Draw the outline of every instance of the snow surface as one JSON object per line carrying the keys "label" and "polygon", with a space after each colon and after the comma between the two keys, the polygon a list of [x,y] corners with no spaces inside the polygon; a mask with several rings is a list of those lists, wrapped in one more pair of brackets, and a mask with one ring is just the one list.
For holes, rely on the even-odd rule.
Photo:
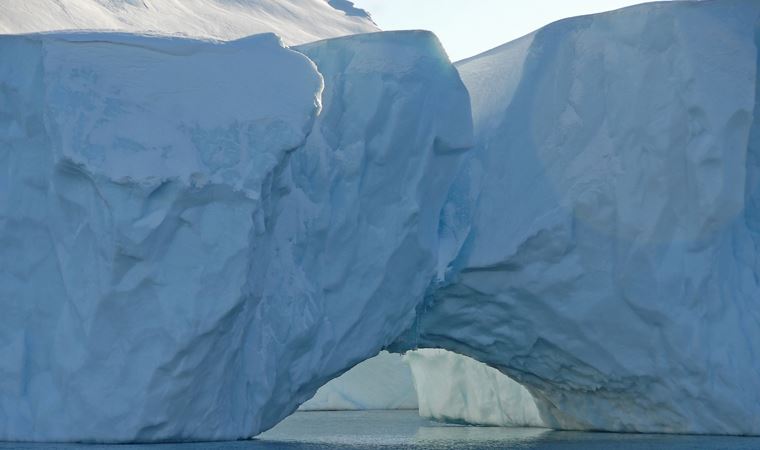
{"label": "snow surface", "polygon": [[411,367],[421,416],[444,421],[496,426],[544,426],[532,396],[525,388],[499,371],[471,358],[441,349],[422,349],[414,351],[407,352],[404,357]]}
{"label": "snow surface", "polygon": [[758,1],[664,2],[560,21],[517,41],[457,64],[472,98],[477,143],[451,191],[441,226],[450,261],[438,263],[442,280],[432,286],[413,327],[396,348],[443,347],[490,364],[524,385],[534,395],[543,421],[552,428],[658,432],[760,434],[760,271],[759,246],[760,139],[757,108],[759,2]]}
{"label": "snow surface", "polygon": [[409,365],[400,355],[383,351],[378,355],[360,363],[339,377],[332,380],[318,390],[314,397],[299,407],[300,410],[373,410],[418,409],[417,395]]}
{"label": "snow surface", "polygon": [[287,45],[300,44],[326,38],[375,31],[379,30],[365,11],[355,7],[347,0],[59,0],[3,0],[0,4],[0,34],[14,34],[47,31],[70,30],[104,30],[167,34],[181,34],[194,37],[230,40],[254,34],[269,32],[277,33]]}
{"label": "snow surface", "polygon": [[[271,33],[226,43],[108,33],[88,33],[0,36],[0,371],[0,439],[137,441],[244,438],[271,427],[316,393],[320,386],[382,350],[442,347],[477,359],[509,375],[532,394],[543,423],[559,429],[760,434],[760,302],[760,135],[757,108],[759,3],[749,0],[657,3],[558,22],[518,41],[452,67],[434,35],[424,32],[375,33],[326,40],[286,50]],[[475,407],[472,421],[489,415]]]}

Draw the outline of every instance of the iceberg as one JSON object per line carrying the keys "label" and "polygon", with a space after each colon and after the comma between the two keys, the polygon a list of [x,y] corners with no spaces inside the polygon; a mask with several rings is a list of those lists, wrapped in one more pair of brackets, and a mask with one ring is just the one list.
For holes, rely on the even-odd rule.
{"label": "iceberg", "polygon": [[[137,34],[80,32],[0,36],[0,424],[0,440],[145,442],[247,438],[269,429],[313,396],[321,386],[383,350],[447,349],[489,365],[523,386],[536,403],[518,419],[560,429],[760,435],[760,364],[757,357],[760,340],[760,132],[757,95],[760,3],[748,0],[655,3],[557,22],[514,42],[453,65],[431,32],[364,33],[286,48],[273,33],[228,42]],[[428,400],[429,415],[481,422],[513,413],[469,406],[470,396],[452,414]],[[345,2],[319,3],[348,20],[365,20]],[[478,380],[459,379],[451,388]],[[422,363],[421,377],[433,380]]]}
{"label": "iceberg", "polygon": [[355,365],[377,354],[413,323],[416,310],[432,276],[437,258],[437,231],[440,209],[464,151],[472,145],[472,125],[468,94],[455,68],[450,64],[436,37],[427,31],[366,34],[317,42],[295,48],[310,58],[324,78],[323,108],[302,148],[290,153],[286,166],[272,179],[264,211],[266,223],[249,256],[254,263],[249,279],[251,301],[258,307],[253,348],[260,352],[252,380],[266,380],[267,390],[253,392],[248,407],[256,413],[254,431],[269,429],[314,395],[318,388]]}
{"label": "iceberg", "polygon": [[0,74],[0,244],[0,441],[139,441],[239,439],[272,427],[314,394],[321,385],[377,353],[413,322],[416,308],[435,269],[439,210],[464,152],[473,142],[468,93],[435,37],[427,32],[398,32],[328,40],[290,50],[270,33],[227,43],[110,33],[44,34],[0,37],[1,64]]}
{"label": "iceberg", "polygon": [[557,22],[511,43],[456,64],[472,98],[476,145],[465,161],[443,209],[441,239],[450,258],[439,263],[439,275],[430,288],[407,335],[396,344],[396,349],[424,347],[446,348],[493,366],[526,387],[535,399],[542,419],[550,428],[566,429],[682,433],[760,434],[760,360],[756,357],[760,345],[759,206],[758,22],[760,3],[751,1],[659,2]]}
{"label": "iceberg", "polygon": [[404,357],[411,367],[418,401],[420,416],[447,422],[459,422],[489,426],[528,427],[543,427],[544,423],[541,419],[535,402],[531,394],[521,385],[497,370],[463,355],[440,349],[422,349],[414,351],[407,352]]}
{"label": "iceberg", "polygon": [[0,36],[0,59],[15,64],[0,64],[0,219],[0,401],[0,439],[15,441],[134,441],[240,437],[246,434],[239,422],[248,408],[241,396],[246,390],[245,364],[253,355],[240,356],[240,346],[250,339],[251,302],[241,294],[247,286],[252,240],[264,225],[261,213],[265,184],[289,153],[303,144],[320,108],[322,79],[311,61],[299,53],[283,48],[275,35],[263,35],[223,44],[183,39],[95,33]]}

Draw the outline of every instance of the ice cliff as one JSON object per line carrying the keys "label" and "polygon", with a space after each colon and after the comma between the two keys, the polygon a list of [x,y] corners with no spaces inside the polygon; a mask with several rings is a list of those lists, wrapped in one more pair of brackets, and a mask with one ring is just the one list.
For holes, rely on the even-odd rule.
{"label": "ice cliff", "polygon": [[758,278],[760,146],[757,105],[759,3],[750,1],[710,2],[664,2],[560,21],[521,39],[456,65],[472,97],[476,145],[460,172],[442,212],[441,235],[450,259],[439,264],[440,281],[433,283],[408,336],[406,347],[443,347],[485,362],[523,384],[535,396],[542,419],[554,428],[660,432],[760,434],[760,288]]}
{"label": "ice cliff", "polygon": [[0,65],[0,243],[0,375],[0,440],[142,440],[243,435],[242,429],[230,434],[245,407],[245,364],[253,355],[240,355],[240,347],[250,336],[247,326],[254,308],[243,292],[252,266],[251,247],[260,223],[264,185],[289,152],[302,145],[319,109],[322,80],[312,63],[300,53],[284,49],[274,35],[262,35],[226,44],[111,34],[0,36],[0,59],[14,63]]}
{"label": "ice cliff", "polygon": [[760,241],[760,126],[756,123],[759,3],[748,0],[658,3],[558,22],[518,40],[452,67],[435,37],[425,32],[374,33],[321,41],[287,49],[271,34],[226,43],[111,33],[38,34],[0,37],[0,440],[73,440],[140,441],[244,438],[271,427],[316,393],[321,385],[384,349],[445,348],[474,358],[507,374],[531,392],[542,422],[555,428],[674,432],[760,434],[760,320],[758,248]]}
{"label": "ice cliff", "polygon": [[465,148],[473,145],[468,94],[432,33],[402,32],[323,41],[294,50],[284,49],[272,34],[225,43],[116,34],[55,34],[0,37],[0,60],[15,62],[0,67],[0,278],[0,440],[77,440],[135,441],[244,438],[275,425],[330,379],[380,351],[414,321],[415,308],[433,274],[437,253],[438,214]]}

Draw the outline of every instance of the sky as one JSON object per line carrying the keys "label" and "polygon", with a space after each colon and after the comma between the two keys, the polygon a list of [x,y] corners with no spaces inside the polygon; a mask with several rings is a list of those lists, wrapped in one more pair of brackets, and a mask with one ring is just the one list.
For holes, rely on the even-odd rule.
{"label": "sky", "polygon": [[356,6],[369,11],[377,25],[384,30],[422,29],[431,30],[439,37],[452,61],[467,58],[515,39],[556,20],[568,17],[605,11],[644,2],[645,0],[632,1],[628,0],[352,0]]}

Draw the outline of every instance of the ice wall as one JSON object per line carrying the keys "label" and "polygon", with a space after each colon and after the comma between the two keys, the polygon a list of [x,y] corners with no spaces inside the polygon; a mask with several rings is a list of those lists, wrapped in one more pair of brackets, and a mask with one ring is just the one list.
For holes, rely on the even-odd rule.
{"label": "ice wall", "polygon": [[401,355],[383,351],[376,356],[364,361],[339,377],[332,380],[320,388],[312,398],[300,406],[299,410],[377,410],[418,409],[417,394],[409,365]]}
{"label": "ice wall", "polygon": [[312,63],[301,54],[283,48],[274,35],[262,35],[226,44],[117,34],[74,34],[0,37],[0,60],[13,62],[0,64],[0,168],[0,328],[0,440],[137,440],[238,437],[250,430],[252,420],[246,420],[246,363],[253,355],[239,353],[249,342],[253,313],[250,301],[241,294],[247,284],[252,242],[261,223],[263,184],[289,152],[303,143],[319,109],[322,80]]}
{"label": "ice wall", "polygon": [[457,64],[472,98],[477,144],[472,156],[463,167],[445,205],[441,228],[451,259],[438,265],[440,277],[419,309],[417,320],[399,347],[444,347],[488,363],[523,384],[535,397],[543,420],[551,427],[567,429],[746,434],[760,434],[760,301],[757,212],[757,34],[760,4],[751,1],[661,2],[557,22],[517,41]]}
{"label": "ice wall", "polygon": [[0,440],[86,441],[137,441],[246,438],[278,423],[330,379],[375,354],[413,321],[414,309],[435,269],[438,215],[462,151],[472,140],[469,100],[459,76],[430,32],[407,32],[325,41],[293,51],[283,48],[275,35],[263,35],[223,44],[183,39],[97,33],[0,36],[0,62],[0,89],[0,318]]}
{"label": "ice wall", "polygon": [[254,380],[267,380],[266,397],[257,392],[250,409],[258,414],[255,430],[269,429],[313,395],[321,385],[383,349],[414,321],[415,309],[434,272],[438,245],[436,232],[440,210],[464,150],[472,144],[471,116],[467,92],[436,38],[426,31],[359,35],[318,42],[296,48],[314,61],[324,78],[323,109],[303,147],[291,153],[286,166],[272,180],[265,211],[266,225],[253,250],[249,294],[259,308],[257,319],[262,331],[254,345],[268,363],[258,365]]}
{"label": "ice wall", "polygon": [[415,351],[407,352],[404,357],[411,367],[421,416],[449,422],[462,422],[480,425],[522,427],[540,427],[544,426],[535,403],[530,393],[522,386],[497,370],[466,356],[440,349],[422,349]]}

